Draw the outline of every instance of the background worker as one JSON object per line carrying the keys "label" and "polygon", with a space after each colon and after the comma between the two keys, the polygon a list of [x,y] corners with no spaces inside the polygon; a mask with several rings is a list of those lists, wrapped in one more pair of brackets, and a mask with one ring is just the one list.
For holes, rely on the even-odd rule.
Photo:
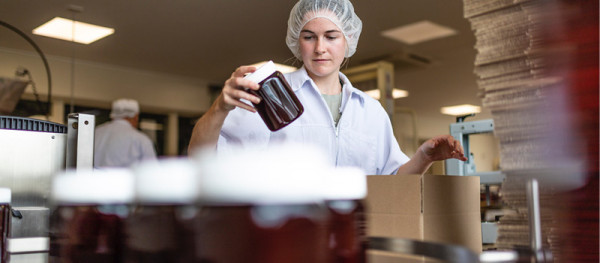
{"label": "background worker", "polygon": [[98,126],[95,131],[94,156],[94,167],[128,167],[137,162],[149,159],[156,159],[156,152],[152,141],[143,133],[137,129],[139,125],[139,105],[137,101],[132,99],[119,99],[113,101],[110,115],[111,121]]}

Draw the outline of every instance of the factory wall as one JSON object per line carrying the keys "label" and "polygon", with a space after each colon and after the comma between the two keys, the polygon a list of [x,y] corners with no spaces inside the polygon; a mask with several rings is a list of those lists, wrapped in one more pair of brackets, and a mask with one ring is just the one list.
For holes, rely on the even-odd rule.
{"label": "factory wall", "polygon": [[[134,98],[138,100],[143,111],[147,111],[159,113],[168,113],[172,112],[197,115],[205,111],[209,106],[209,95],[206,81],[201,80],[130,68],[79,60],[75,60],[74,73],[74,104],[82,105],[109,108],[112,100],[123,97]],[[0,77],[13,77],[18,66],[26,67],[31,72],[43,101],[47,98],[47,79],[45,69],[42,61],[36,53],[0,48]],[[52,78],[52,98],[69,104],[71,97],[71,58],[52,56],[47,56]],[[30,85],[23,96],[28,97],[34,94]]]}

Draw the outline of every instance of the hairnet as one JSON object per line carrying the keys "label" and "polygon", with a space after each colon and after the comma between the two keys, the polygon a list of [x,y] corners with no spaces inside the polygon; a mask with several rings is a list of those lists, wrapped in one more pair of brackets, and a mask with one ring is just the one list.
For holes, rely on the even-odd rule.
{"label": "hairnet", "polygon": [[135,116],[135,115],[139,113],[139,105],[137,101],[136,100],[128,99],[120,99],[113,101],[110,116],[113,119],[120,119],[128,117],[130,118]]}
{"label": "hairnet", "polygon": [[301,57],[298,40],[302,29],[309,21],[320,17],[328,19],[334,23],[342,32],[345,38],[347,45],[345,57],[350,57],[355,53],[362,27],[362,23],[358,16],[355,14],[353,6],[349,0],[300,0],[291,10],[288,22],[288,27],[286,39],[286,43],[294,55],[300,60]]}

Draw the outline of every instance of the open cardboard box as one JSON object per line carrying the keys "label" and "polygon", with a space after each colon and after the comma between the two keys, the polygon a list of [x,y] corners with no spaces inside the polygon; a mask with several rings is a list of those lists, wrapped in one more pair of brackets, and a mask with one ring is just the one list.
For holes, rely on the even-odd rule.
{"label": "open cardboard box", "polygon": [[[480,203],[480,178],[476,176],[418,175],[373,175],[367,177],[368,194],[365,202],[367,214],[367,235],[371,236],[404,238],[424,241],[463,246],[478,254],[482,251]],[[407,262],[422,262],[425,258],[370,250],[368,254],[368,263]]]}

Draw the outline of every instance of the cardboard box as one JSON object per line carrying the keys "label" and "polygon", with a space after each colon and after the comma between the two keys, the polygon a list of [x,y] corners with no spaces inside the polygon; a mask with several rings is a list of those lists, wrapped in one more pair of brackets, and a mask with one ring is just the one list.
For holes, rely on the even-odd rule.
{"label": "cardboard box", "polygon": [[[480,202],[480,178],[475,176],[419,175],[373,175],[367,177],[368,193],[365,203],[367,214],[367,236],[406,238],[410,239],[463,246],[478,254],[481,253],[482,248]],[[380,251],[369,251],[369,263],[398,262],[398,255]],[[408,262],[419,262],[424,259],[408,256]]]}

